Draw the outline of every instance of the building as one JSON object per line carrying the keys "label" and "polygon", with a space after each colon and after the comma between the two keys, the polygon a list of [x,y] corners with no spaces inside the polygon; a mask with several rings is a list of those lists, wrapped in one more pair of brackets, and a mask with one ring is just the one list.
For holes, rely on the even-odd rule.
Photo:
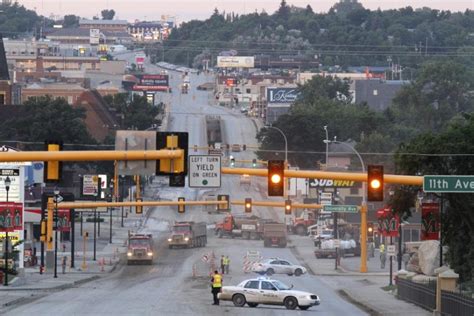
{"label": "building", "polygon": [[102,31],[122,32],[126,32],[127,30],[128,22],[125,20],[107,20],[91,19],[93,20],[86,19],[82,19],[80,20],[79,21],[79,28],[82,29],[98,29]]}
{"label": "building", "polygon": [[9,70],[6,57],[4,46],[3,38],[0,37],[0,105],[11,104],[12,94],[12,86],[11,84]]}
{"label": "building", "polygon": [[[47,39],[58,42],[64,47],[78,50],[81,48],[92,51],[90,47],[91,43],[91,36],[90,29],[83,27],[78,28],[65,28],[56,30],[47,35]],[[127,30],[113,30],[106,28],[100,30],[98,42],[98,46],[101,45],[130,44],[133,39],[131,35],[127,33]]]}
{"label": "building", "polygon": [[164,22],[148,22],[136,22],[133,24],[129,24],[127,28],[128,33],[132,36],[135,42],[150,42],[161,41],[167,39],[171,30],[174,26],[174,22],[170,21]]}
{"label": "building", "polygon": [[372,80],[361,80],[355,82],[355,91],[354,98],[356,103],[366,102],[371,109],[379,111],[382,111],[386,109],[391,105],[393,100],[397,94],[402,88],[405,85],[409,84],[409,81],[387,80],[374,79]]}
{"label": "building", "polygon": [[35,83],[25,87],[21,89],[21,104],[30,98],[39,97],[48,95],[54,98],[63,98],[71,105],[77,103],[80,96],[86,89],[81,86],[77,84],[54,83],[48,84]]}

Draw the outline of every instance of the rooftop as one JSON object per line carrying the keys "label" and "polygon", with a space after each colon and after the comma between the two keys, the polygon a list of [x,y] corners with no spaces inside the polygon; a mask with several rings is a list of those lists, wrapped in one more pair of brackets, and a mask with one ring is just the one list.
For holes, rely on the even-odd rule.
{"label": "rooftop", "polygon": [[125,20],[94,20],[86,19],[82,19],[80,20],[79,21],[79,25],[101,25],[99,24],[106,25],[120,25],[127,26],[128,24],[129,23]]}

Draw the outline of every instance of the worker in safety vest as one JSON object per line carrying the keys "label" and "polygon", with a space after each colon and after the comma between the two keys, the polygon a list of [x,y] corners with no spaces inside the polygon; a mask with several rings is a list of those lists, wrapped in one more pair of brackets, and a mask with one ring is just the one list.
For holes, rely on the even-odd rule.
{"label": "worker in safety vest", "polygon": [[230,258],[227,256],[225,256],[224,259],[224,272],[225,274],[229,274],[229,272]]}
{"label": "worker in safety vest", "polygon": [[219,305],[219,300],[217,295],[220,291],[221,293],[222,283],[222,276],[217,272],[219,271],[215,270],[211,280],[211,285],[213,297],[213,305]]}

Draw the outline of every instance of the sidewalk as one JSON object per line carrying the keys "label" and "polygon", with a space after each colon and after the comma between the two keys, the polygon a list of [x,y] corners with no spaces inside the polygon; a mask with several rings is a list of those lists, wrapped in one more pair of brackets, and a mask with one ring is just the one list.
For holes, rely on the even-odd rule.
{"label": "sidewalk", "polygon": [[[341,265],[335,270],[335,259],[317,259],[314,254],[314,245],[312,240],[306,236],[300,236],[290,235],[290,242],[289,246],[291,250],[300,262],[308,268],[309,272],[322,278],[331,277],[331,279],[338,289],[339,294],[372,315],[430,315],[433,314],[413,304],[408,303],[402,300],[398,300],[393,292],[381,289],[389,285],[389,272],[380,269],[380,263],[375,254],[375,258],[369,258],[368,264],[368,273],[362,273],[358,272],[360,261],[360,257],[354,257],[341,259]],[[394,262],[394,274],[396,271],[396,265]],[[388,269],[388,262],[385,268]]]}
{"label": "sidewalk", "polygon": [[[39,266],[25,268],[23,276],[18,276],[14,278],[9,277],[9,286],[0,285],[0,314],[15,305],[30,303],[35,300],[44,297],[50,292],[58,291],[69,288],[98,279],[107,274],[113,272],[126,252],[126,243],[129,231],[136,231],[145,221],[145,217],[131,213],[124,220],[124,227],[121,227],[121,221],[119,216],[114,217],[112,221],[113,228],[112,243],[108,243],[109,239],[109,217],[104,215],[103,232],[97,240],[96,260],[94,262],[92,247],[90,246],[91,238],[88,242],[85,263],[87,268],[83,269],[84,257],[82,242],[82,238],[76,236],[75,267],[70,268],[70,251],[58,251],[57,278],[54,278],[53,269],[49,269],[42,274],[39,273]],[[67,266],[63,275],[61,262],[65,255],[67,258]],[[84,230],[87,227],[93,223],[84,223]],[[67,245],[67,250],[70,249],[70,243],[66,241]],[[78,223],[75,231],[79,234]]]}

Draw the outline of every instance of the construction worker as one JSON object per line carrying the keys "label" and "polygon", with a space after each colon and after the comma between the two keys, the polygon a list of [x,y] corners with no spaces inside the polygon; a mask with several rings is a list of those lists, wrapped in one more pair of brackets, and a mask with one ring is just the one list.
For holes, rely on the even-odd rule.
{"label": "construction worker", "polygon": [[215,270],[211,280],[211,286],[213,297],[213,304],[211,305],[219,305],[219,300],[217,295],[221,292],[222,284],[222,276],[217,272],[219,271]]}
{"label": "construction worker", "polygon": [[224,270],[225,274],[229,274],[229,270],[230,260],[228,256],[225,256],[224,259]]}
{"label": "construction worker", "polygon": [[385,268],[386,256],[385,248],[384,244],[381,244],[379,248],[380,252],[381,269],[384,269]]}
{"label": "construction worker", "polygon": [[222,254],[220,261],[221,270],[221,274],[224,274],[225,272],[225,268],[224,264],[225,260],[225,256],[223,255]]}

